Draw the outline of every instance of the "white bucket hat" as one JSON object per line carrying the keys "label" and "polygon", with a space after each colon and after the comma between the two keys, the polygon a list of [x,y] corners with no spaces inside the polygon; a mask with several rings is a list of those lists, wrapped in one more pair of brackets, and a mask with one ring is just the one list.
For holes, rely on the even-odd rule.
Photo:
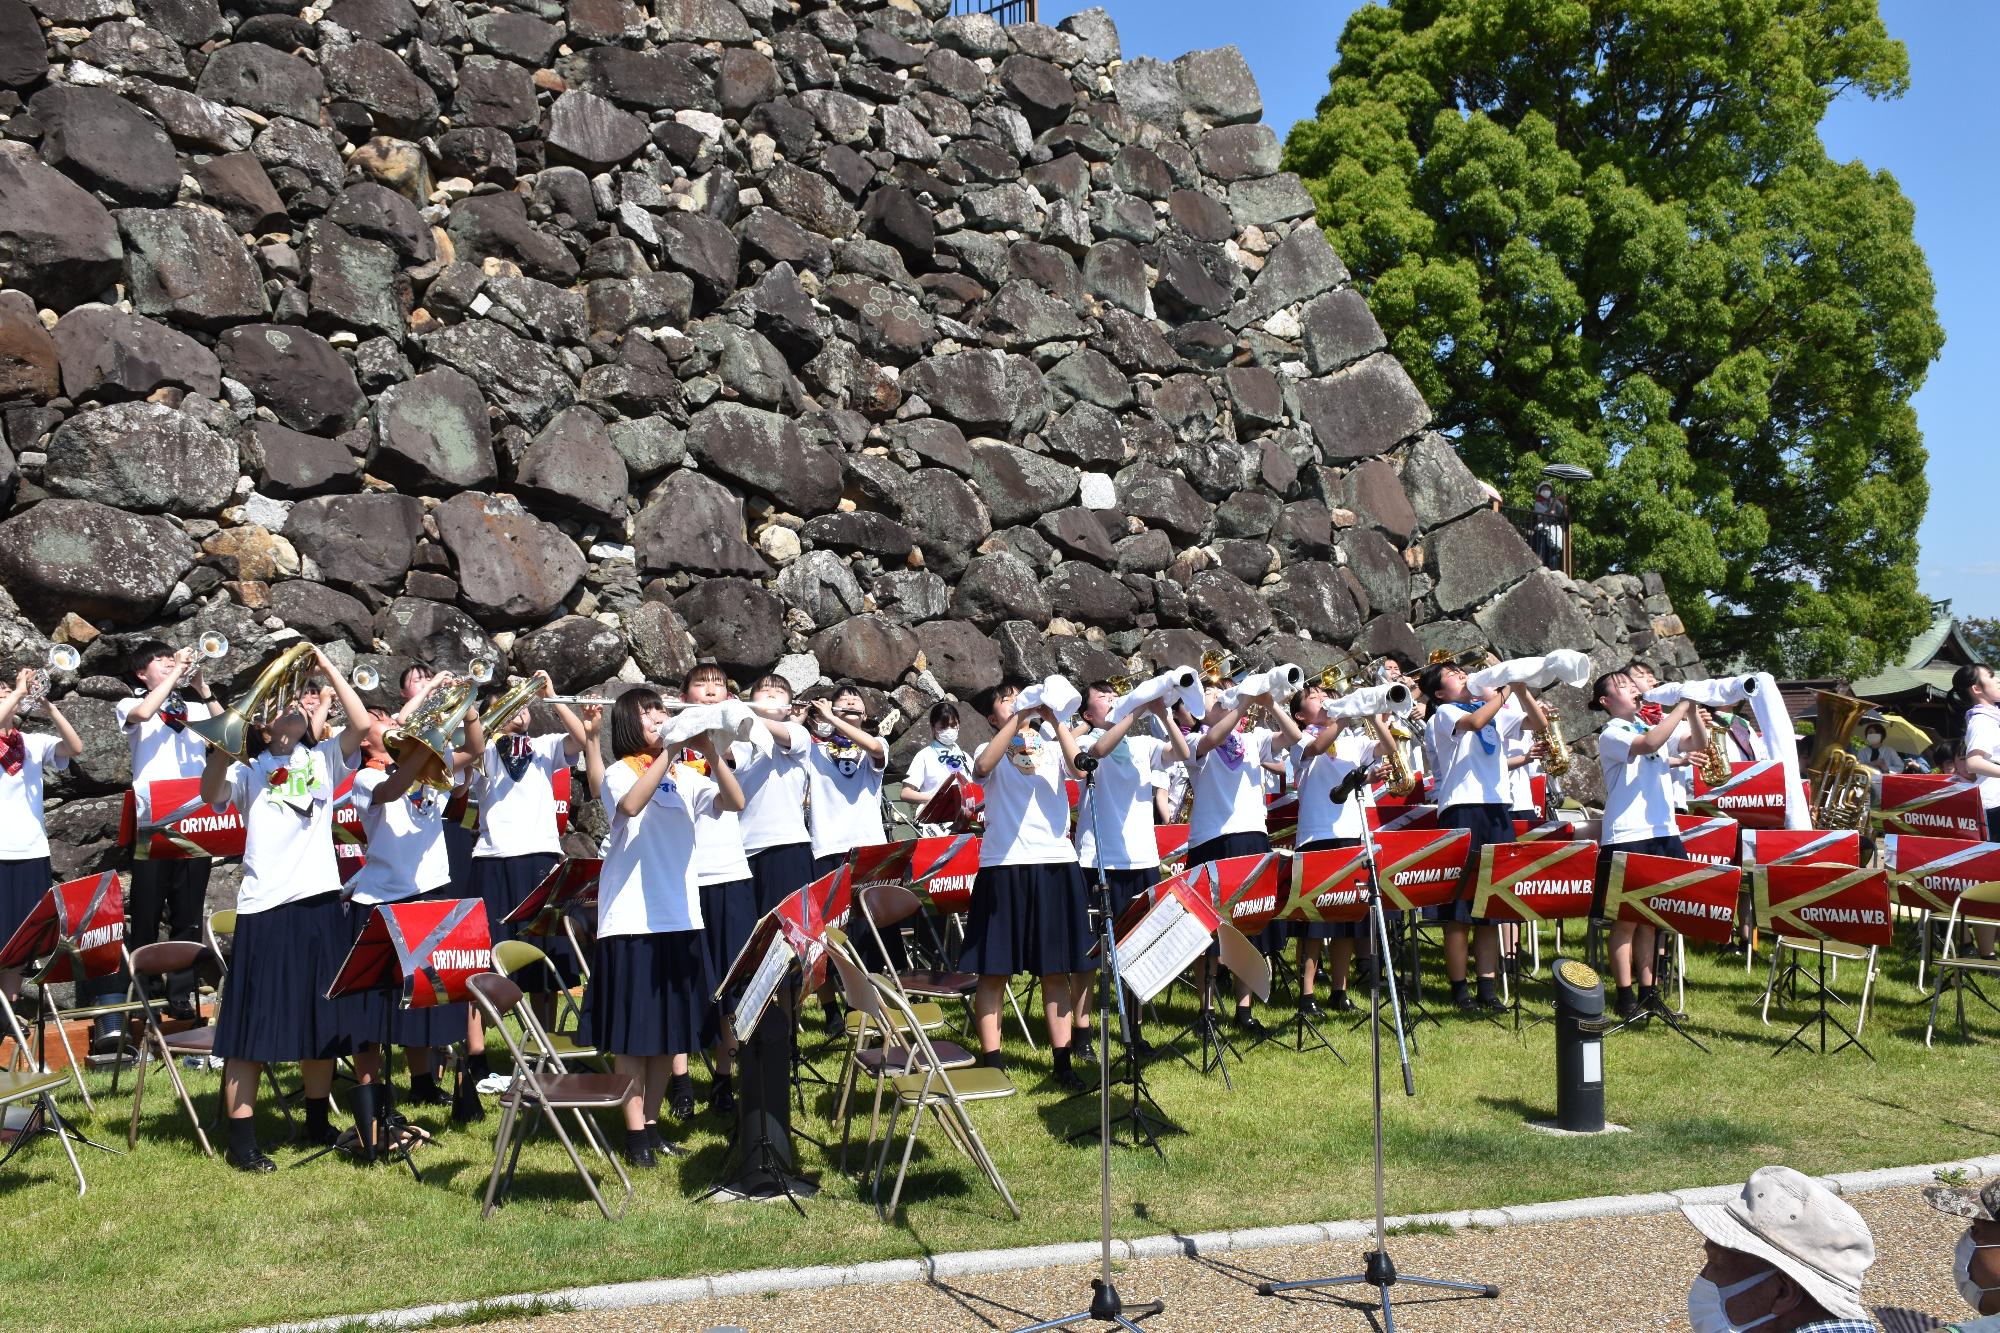
{"label": "white bucket hat", "polygon": [[1858,1213],[1819,1182],[1786,1166],[1767,1166],[1753,1173],[1737,1198],[1723,1204],[1682,1205],[1682,1211],[1696,1231],[1717,1245],[1761,1257],[1798,1282],[1829,1314],[1850,1319],[1868,1319],[1868,1312],[1859,1300],[1863,1277],[1876,1255],[1871,1233]]}

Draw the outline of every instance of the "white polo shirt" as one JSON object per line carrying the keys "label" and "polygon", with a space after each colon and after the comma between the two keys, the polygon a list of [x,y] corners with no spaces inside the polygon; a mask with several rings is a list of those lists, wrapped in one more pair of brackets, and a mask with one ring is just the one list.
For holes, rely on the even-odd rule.
{"label": "white polo shirt", "polygon": [[450,882],[449,858],[444,840],[442,811],[448,795],[418,783],[396,801],[376,802],[373,795],[391,776],[385,769],[365,767],[353,777],[352,798],[366,837],[366,860],[347,885],[350,898],[366,905],[395,902],[433,890]]}
{"label": "white polo shirt", "polygon": [[1365,784],[1356,795],[1337,805],[1331,798],[1332,790],[1357,769],[1364,769],[1374,764],[1379,746],[1375,737],[1357,728],[1345,727],[1328,751],[1308,759],[1305,752],[1310,733],[1290,751],[1298,773],[1299,806],[1295,844],[1300,847],[1329,838],[1362,838],[1365,825],[1364,806],[1373,800]]}
{"label": "white polo shirt", "polygon": [[1190,848],[1231,833],[1268,831],[1263,764],[1274,759],[1275,733],[1267,728],[1235,731],[1219,745],[1198,758],[1194,780],[1194,796],[1188,840]]}
{"label": "white polo shirt", "polygon": [[956,745],[948,747],[932,742],[914,755],[903,783],[926,795],[936,792],[954,771],[970,779],[971,758]]}
{"label": "white polo shirt", "polygon": [[810,842],[805,813],[805,802],[808,777],[805,759],[812,743],[804,727],[792,722],[780,724],[783,735],[768,752],[740,740],[729,747],[736,778],[745,795],[745,807],[738,819],[743,851],[751,855],[769,848]]}
{"label": "white polo shirt", "polygon": [[[1977,705],[1967,712],[1964,747],[1966,755],[1978,754],[2000,764],[2000,709],[1992,705]],[[1989,810],[2000,805],[2000,778],[1983,777],[1978,779],[1982,805]]]}
{"label": "white polo shirt", "polygon": [[[1068,838],[1069,810],[1066,786],[1066,770],[1059,744],[1044,737],[1037,729],[1018,729],[1008,752],[981,784],[985,803],[985,828],[980,847],[980,867],[1066,863],[1077,860],[1076,849]],[[987,747],[983,745],[975,755],[975,764]]]}
{"label": "white polo shirt", "polygon": [[[172,726],[157,714],[144,721],[134,721],[131,716],[143,700],[134,696],[117,702],[115,712],[118,723],[124,729],[130,752],[133,784],[137,786],[157,781],[199,776],[206,763],[206,745],[190,731]],[[207,701],[193,699],[188,706],[203,709],[199,716],[190,712],[190,717],[207,718],[212,711]]]}
{"label": "white polo shirt", "polygon": [[[474,858],[500,858],[543,853],[560,855],[561,847],[553,785],[555,774],[571,766],[565,732],[529,737],[500,737],[488,743],[477,776],[478,836],[472,854]],[[525,763],[517,779],[510,773],[502,751],[518,739],[526,742]]]}
{"label": "white polo shirt", "polygon": [[69,759],[56,753],[62,741],[55,735],[20,733],[25,756],[19,773],[9,774],[0,767],[0,860],[10,861],[43,858],[50,854],[43,818],[44,770],[58,771],[68,767]]}
{"label": "white polo shirt", "polygon": [[[1091,781],[1085,783],[1076,815],[1079,860],[1084,867],[1111,869],[1152,869],[1159,861],[1155,829],[1154,793],[1167,787],[1167,743],[1151,736],[1128,734],[1100,762]],[[1103,732],[1093,731],[1079,741],[1079,749],[1087,749]]]}
{"label": "white polo shirt", "polygon": [[[748,880],[750,873],[743,843],[738,812],[717,808],[695,820],[693,864],[697,885],[727,884]],[[701,769],[687,762],[685,757],[673,768],[673,776],[677,783],[712,781]]]}
{"label": "white polo shirt", "polygon": [[1598,755],[1605,793],[1600,845],[1609,846],[1676,834],[1675,806],[1672,799],[1673,775],[1663,748],[1649,754],[1633,755],[1630,746],[1649,730],[1639,721],[1613,718],[1605,727],[1598,738]]}
{"label": "white polo shirt", "polygon": [[810,801],[812,851],[815,858],[846,853],[856,848],[885,842],[880,797],[887,758],[873,759],[857,745],[837,735],[831,741],[812,744],[806,760]]}
{"label": "white polo shirt", "polygon": [[715,812],[716,785],[676,766],[638,815],[629,818],[618,811],[619,800],[639,781],[640,774],[621,759],[606,768],[600,801],[610,821],[599,882],[597,934],[604,937],[701,929],[702,923],[693,864],[696,821]]}
{"label": "white polo shirt", "polygon": [[243,817],[246,838],[237,908],[240,913],[255,913],[342,889],[332,835],[335,786],[360,759],[359,748],[351,759],[343,754],[338,732],[314,747],[299,746],[286,756],[267,752],[251,762],[232,764],[228,771],[229,786],[219,810],[232,802]]}
{"label": "white polo shirt", "polygon": [[1486,730],[1461,732],[1456,729],[1457,719],[1479,710],[1462,704],[1438,703],[1427,726],[1429,737],[1440,767],[1435,800],[1440,809],[1456,805],[1495,804],[1511,807],[1511,784],[1505,764],[1507,739],[1518,733],[1525,715],[1499,710]]}

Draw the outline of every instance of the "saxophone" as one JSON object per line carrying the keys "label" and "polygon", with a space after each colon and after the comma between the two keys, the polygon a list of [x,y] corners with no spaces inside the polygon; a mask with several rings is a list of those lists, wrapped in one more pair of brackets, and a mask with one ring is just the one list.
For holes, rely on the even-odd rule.
{"label": "saxophone", "polygon": [[1719,787],[1728,781],[1731,771],[1725,748],[1725,730],[1718,724],[1710,727],[1707,744],[1697,760],[1699,774],[1706,785],[1711,788]]}
{"label": "saxophone", "polygon": [[1389,794],[1399,797],[1406,797],[1416,792],[1418,780],[1408,760],[1403,744],[1405,737],[1401,728],[1392,723],[1390,727],[1391,741],[1383,757],[1389,766],[1390,775],[1385,787]]}
{"label": "saxophone", "polygon": [[1571,770],[1574,760],[1572,751],[1563,730],[1558,709],[1544,705],[1546,725],[1542,734],[1546,747],[1546,755],[1542,762],[1544,772],[1551,777],[1562,777]]}

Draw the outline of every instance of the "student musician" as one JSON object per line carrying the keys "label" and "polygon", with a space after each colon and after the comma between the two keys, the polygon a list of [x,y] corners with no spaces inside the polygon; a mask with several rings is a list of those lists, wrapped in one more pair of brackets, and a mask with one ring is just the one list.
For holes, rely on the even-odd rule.
{"label": "student musician", "polygon": [[[53,883],[43,809],[44,772],[63,770],[83,749],[79,736],[52,700],[41,702],[57,735],[23,733],[19,728],[37,673],[33,668],[20,670],[11,688],[0,696],[0,944],[13,935]],[[0,972],[0,986],[10,1001],[19,997],[21,977],[17,968]]]}
{"label": "student musician", "polygon": [[[712,983],[721,981],[752,932],[758,917],[757,898],[738,813],[741,803],[734,809],[715,807],[694,819],[695,871],[702,921],[701,938]],[[721,1021],[721,1010],[712,997],[704,1014],[703,1045],[716,1051],[711,1106],[720,1115],[735,1110],[732,1080],[735,1043]],[[688,670],[682,682],[682,697],[689,705],[718,705],[730,699],[731,689],[727,674],[715,663],[702,663]],[[715,780],[710,769],[716,758],[706,750],[690,747],[681,751],[674,776]],[[668,1110],[678,1120],[694,1114],[692,1083],[677,1075],[668,1088]]]}
{"label": "student musician", "polygon": [[[959,743],[961,718],[957,704],[943,699],[932,706],[927,719],[933,741],[914,755],[897,797],[916,813],[942,787],[952,774],[969,775],[970,759]],[[945,826],[922,825],[919,829],[920,836],[937,836],[953,831]]]}
{"label": "student musician", "polygon": [[[1671,790],[1674,807],[1677,811],[1686,811],[1693,796],[1694,767],[1689,756],[1692,752],[1684,747],[1689,725],[1684,719],[1667,748],[1668,762],[1672,783]],[[1659,685],[1660,681],[1656,672],[1645,662],[1634,659],[1623,669],[1639,687],[1642,696]],[[1650,728],[1666,713],[1660,704],[1643,700],[1639,720]]]}
{"label": "student musician", "polygon": [[[1418,677],[1419,688],[1433,706],[1426,733],[1438,766],[1436,791],[1439,827],[1469,830],[1468,867],[1457,900],[1427,914],[1444,921],[1446,965],[1454,1004],[1462,1011],[1503,1009],[1497,988],[1499,941],[1495,923],[1473,919],[1469,891],[1481,849],[1487,844],[1514,841],[1505,742],[1516,729],[1541,733],[1546,721],[1540,703],[1525,685],[1517,683],[1502,691],[1472,692],[1465,671],[1454,661],[1431,663]],[[1468,933],[1476,956],[1477,996],[1468,984]],[[1504,709],[1509,694],[1521,704],[1518,715]]]}
{"label": "student musician", "polygon": [[[1396,742],[1381,716],[1352,720],[1329,717],[1325,710],[1331,697],[1317,680],[1309,680],[1292,702],[1292,714],[1301,734],[1292,751],[1299,793],[1296,851],[1302,853],[1360,846],[1366,831],[1367,779],[1386,780],[1390,768],[1383,757]],[[1322,950],[1327,953],[1331,1010],[1344,1013],[1355,1008],[1348,995],[1349,974],[1357,940],[1373,943],[1368,922],[1303,922],[1300,943],[1300,1012],[1310,1019],[1324,1013],[1315,996]]]}
{"label": "student musician", "polygon": [[[772,743],[767,749],[737,740],[729,748],[729,758],[746,801],[738,821],[754,892],[752,924],[814,878],[811,838],[805,817],[808,759],[813,746],[793,698],[792,686],[783,676],[768,673],[751,686],[750,703]],[[722,957],[718,985],[747,940],[747,935],[710,957]],[[778,1003],[789,1006],[793,996],[789,987],[780,991]]]}
{"label": "student musician", "polygon": [[625,1105],[626,1140],[623,1155],[629,1165],[651,1169],[668,1149],[658,1130],[659,1111],[671,1083],[692,1099],[687,1072],[688,1054],[700,1046],[713,988],[702,938],[703,926],[695,867],[696,822],[719,811],[738,812],[743,808],[743,791],[707,736],[696,737],[689,746],[706,760],[708,777],[676,763],[680,747],[666,747],[660,734],[670,715],[657,691],[636,687],[619,695],[611,710],[612,761],[602,773],[600,798],[610,823],[600,880],[590,1005],[593,1036],[598,1047],[615,1055],[616,1071],[634,1079],[637,1086]]}
{"label": "student musician", "polygon": [[[2000,841],[2000,681],[1984,663],[1961,666],[1955,671],[1947,701],[1961,745],[1957,766],[1965,777],[1978,783],[1986,824],[1986,838],[1991,841]],[[1975,925],[1977,955],[1988,960],[1995,958],[1996,928],[1991,925]]]}
{"label": "student musician", "polygon": [[[452,791],[444,811],[446,845],[451,867],[452,883],[471,896],[479,896],[472,886],[472,859],[477,840],[476,830],[477,818],[472,806],[474,796],[471,787],[477,775],[473,770],[467,770],[459,774],[459,784]],[[415,663],[405,668],[400,679],[400,690],[404,703],[395,716],[397,724],[404,723],[426,694],[426,682],[435,674],[427,664]]]}
{"label": "student musician", "polygon": [[[1661,719],[1649,726],[1639,719],[1644,690],[1628,671],[1614,671],[1600,676],[1593,688],[1593,707],[1610,715],[1598,739],[1598,755],[1605,793],[1594,915],[1601,916],[1613,852],[1623,852],[1685,858],[1671,797],[1672,779],[1668,761],[1674,747],[1682,754],[1694,754],[1707,746],[1707,732],[1695,703],[1685,699],[1663,711]],[[1625,1019],[1660,1005],[1653,973],[1657,931],[1654,926],[1622,921],[1610,923],[1609,936],[1617,1015]]]}
{"label": "student musician", "polygon": [[[842,682],[828,695],[812,700],[808,714],[814,744],[807,758],[808,792],[815,878],[840,867],[853,849],[885,842],[881,795],[889,747],[870,725],[865,697],[857,686]],[[875,933],[858,924],[849,939],[868,971],[903,970],[910,966],[900,927],[881,932],[884,953],[877,950]],[[836,1021],[830,1008],[829,1023]]]}
{"label": "student musician", "polygon": [[1770,758],[1771,754],[1762,734],[1756,727],[1750,705],[1747,700],[1735,705],[1713,709],[1697,706],[1696,715],[1711,735],[1719,730],[1723,737],[1725,759],[1731,763],[1752,763]]}
{"label": "student musician", "polygon": [[[1071,976],[1089,971],[1091,943],[1085,885],[1068,832],[1067,778],[1075,775],[1076,740],[1046,706],[1016,712],[1020,683],[1009,681],[984,693],[979,702],[994,733],[973,757],[973,778],[985,791],[986,826],[959,966],[979,976],[975,1000],[975,1023],[982,1065],[1000,1069],[1001,1005],[1010,977],[1023,972],[1040,977],[1057,1086],[1073,1089],[1084,1086],[1072,1067]],[[1057,740],[1047,740],[1038,723],[1049,722]]]}
{"label": "student musician", "polygon": [[[217,709],[193,648],[177,650],[151,638],[135,646],[128,655],[128,669],[137,687],[133,697],[118,701],[115,713],[129,745],[134,790],[162,780],[198,778],[204,765],[206,746],[186,728],[187,721],[208,719]],[[212,861],[206,857],[156,859],[135,857],[132,863],[126,939],[132,951],[158,940],[163,916],[170,940],[199,941]],[[196,1020],[194,973],[185,970],[167,977],[165,998],[170,1018]]]}
{"label": "student musician", "polygon": [[[332,836],[334,787],[361,758],[367,706],[322,652],[315,648],[312,656],[333,691],[322,698],[317,720],[294,707],[251,729],[249,758],[237,763],[219,749],[210,749],[202,775],[201,799],[219,811],[233,802],[243,818],[245,841],[228,996],[217,1019],[214,1053],[224,1060],[222,1099],[227,1120],[227,1163],[246,1172],[271,1172],[276,1166],[257,1144],[253,1116],[263,1065],[273,1062],[299,1062],[304,1087],[305,1141],[319,1145],[333,1139],[329,1118],[334,1059],[367,1038],[365,1005],[325,997],[354,938],[342,892]],[[325,724],[325,713],[336,698],[351,723],[326,740],[308,744],[309,729]]]}
{"label": "student musician", "polygon": [[[507,719],[497,735],[487,736],[476,711],[467,713],[466,746],[472,756],[470,790],[477,801],[475,839],[466,894],[484,900],[493,943],[520,937],[520,929],[506,920],[562,860],[554,784],[557,773],[572,767],[582,755],[586,737],[582,722],[567,705],[552,704],[563,731],[531,737],[532,709],[524,706]],[[497,1094],[509,1084],[509,1076],[492,1074],[486,1053],[484,1024],[476,1008],[469,1012],[468,1053],[462,1086],[454,1093],[455,1118],[480,1118],[478,1096]],[[555,990],[574,983],[578,973],[567,938],[556,935],[537,939],[555,969],[555,976],[515,977],[527,989]],[[551,698],[555,689],[546,671],[534,673],[539,698]],[[442,833],[447,850],[454,835],[445,819]],[[503,692],[497,684],[488,694]]]}
{"label": "student musician", "polygon": [[[1076,841],[1087,884],[1094,884],[1096,871],[1102,867],[1113,922],[1137,896],[1146,893],[1159,879],[1159,859],[1155,825],[1166,796],[1168,762],[1186,763],[1192,753],[1162,700],[1133,710],[1115,723],[1110,717],[1119,696],[1108,682],[1098,681],[1086,687],[1081,707],[1082,735],[1076,744],[1099,762],[1092,778],[1085,782],[1076,815]],[[1086,1063],[1094,1058],[1090,1022],[1094,993],[1089,972],[1071,977],[1074,1012],[1072,1050]],[[1164,740],[1141,729],[1148,721],[1165,736]],[[1137,1040],[1137,1005],[1129,1011]]]}
{"label": "student musician", "polygon": [[[1205,728],[1195,749],[1195,768],[1187,863],[1191,866],[1206,862],[1271,852],[1265,794],[1266,765],[1282,764],[1283,752],[1298,742],[1300,733],[1288,710],[1276,706],[1269,696],[1239,697],[1234,705],[1225,705],[1216,683],[1203,684],[1208,706]],[[1236,978],[1235,1027],[1256,1037],[1269,1031],[1252,1011],[1252,997],[1245,981]],[[1275,923],[1252,942],[1267,952],[1282,945],[1282,923]]]}
{"label": "student musician", "polygon": [[[420,780],[439,766],[426,750],[414,746],[421,758],[397,764],[384,738],[394,723],[385,710],[373,709],[356,729],[364,731],[362,765],[352,781],[352,800],[360,816],[368,847],[367,859],[348,883],[352,930],[357,938],[377,905],[455,898],[444,839],[443,809],[448,793]],[[371,1150],[382,1092],[378,1084],[383,1056],[378,1044],[385,1029],[394,1043],[405,1048],[410,1080],[410,1101],[422,1105],[452,1105],[454,1120],[469,1120],[481,1109],[475,1095],[466,1111],[437,1085],[434,1060],[437,1052],[466,1037],[470,1022],[467,1004],[403,1009],[392,996],[377,992],[358,997],[369,1012],[356,1020],[356,1039],[366,1044],[353,1058],[357,1081],[354,1111],[363,1154]],[[476,755],[470,748],[453,753],[450,772],[439,776],[449,784],[458,768],[472,765]],[[426,694],[449,683],[451,678],[440,674],[426,680]]]}

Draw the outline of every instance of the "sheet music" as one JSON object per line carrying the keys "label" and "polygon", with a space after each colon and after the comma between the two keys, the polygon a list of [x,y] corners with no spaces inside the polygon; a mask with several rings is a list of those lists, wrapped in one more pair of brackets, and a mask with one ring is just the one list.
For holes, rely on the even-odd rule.
{"label": "sheet music", "polygon": [[1125,984],[1142,1002],[1153,998],[1208,948],[1211,932],[1177,898],[1169,896],[1157,904],[1116,948],[1120,973]]}
{"label": "sheet music", "polygon": [[775,934],[758,967],[747,983],[743,994],[731,1018],[731,1027],[739,1042],[747,1039],[761,1019],[792,961],[793,953],[783,934]]}

